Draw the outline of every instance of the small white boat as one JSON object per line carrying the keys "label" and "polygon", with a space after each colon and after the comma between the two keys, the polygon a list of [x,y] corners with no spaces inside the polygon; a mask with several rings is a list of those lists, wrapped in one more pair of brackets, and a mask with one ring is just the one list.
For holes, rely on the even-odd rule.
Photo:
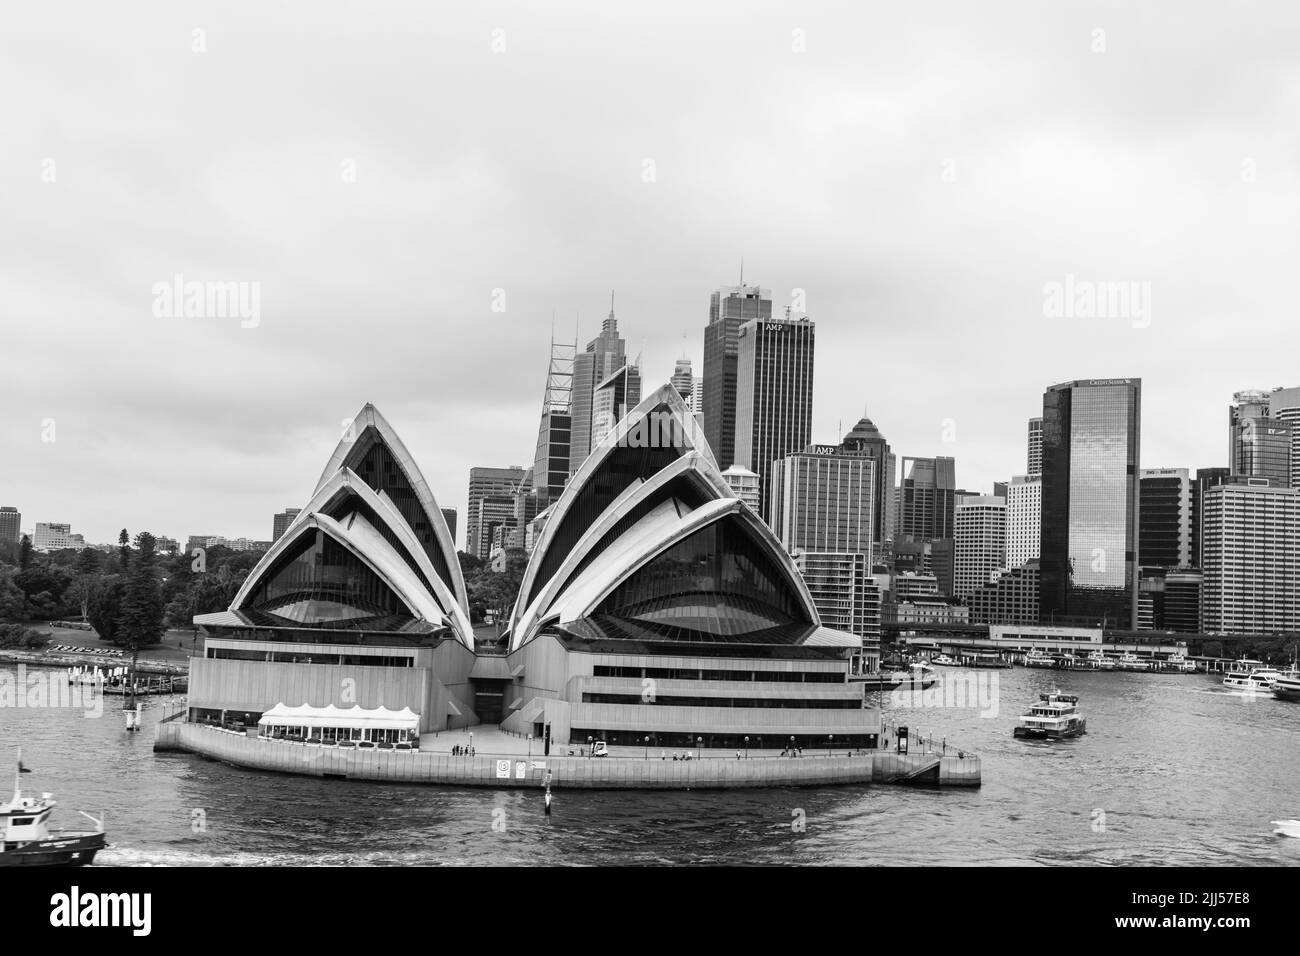
{"label": "small white boat", "polygon": [[1277,829],[1274,830],[1274,835],[1300,838],[1300,820],[1276,820],[1271,822]]}
{"label": "small white boat", "polygon": [[1086,666],[1096,670],[1114,670],[1116,666],[1116,661],[1108,657],[1101,650],[1093,650],[1088,655],[1086,659]]}
{"label": "small white boat", "polygon": [[1193,672],[1196,668],[1195,663],[1188,660],[1183,652],[1174,652],[1163,662],[1166,669],[1184,673]]}
{"label": "small white boat", "polygon": [[1086,734],[1086,719],[1077,712],[1078,696],[1054,692],[1041,694],[1039,703],[1032,705],[1029,712],[1021,716],[1021,724],[1014,728],[1013,736],[1018,739],[1043,740],[1061,740]]}
{"label": "small white boat", "polygon": [[1263,666],[1262,662],[1244,658],[1234,663],[1222,682],[1223,686],[1228,689],[1249,694],[1272,694],[1274,684],[1283,675],[1277,669]]}
{"label": "small white boat", "polygon": [[1055,660],[1040,650],[1034,649],[1027,653],[1024,659],[1024,665],[1028,667],[1043,667],[1050,668],[1055,666]]}
{"label": "small white boat", "polygon": [[1137,657],[1135,653],[1131,651],[1126,651],[1121,655],[1116,663],[1117,669],[1127,671],[1147,671],[1150,667],[1150,662]]}
{"label": "small white boat", "polygon": [[958,661],[945,654],[940,654],[930,661],[931,665],[936,666],[960,666]]}

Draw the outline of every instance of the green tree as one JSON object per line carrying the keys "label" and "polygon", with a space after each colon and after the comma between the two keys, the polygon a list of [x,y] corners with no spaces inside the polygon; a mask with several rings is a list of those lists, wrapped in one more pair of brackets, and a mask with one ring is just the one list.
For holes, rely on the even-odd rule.
{"label": "green tree", "polygon": [[141,648],[158,643],[165,632],[164,617],[164,604],[157,569],[156,543],[153,534],[143,530],[135,538],[136,551],[130,573],[127,577],[119,617],[118,643],[132,650],[133,656]]}
{"label": "green tree", "polygon": [[120,532],[118,540],[119,548],[120,571],[124,574],[128,571],[130,558],[129,535],[127,529],[123,528]]}
{"label": "green tree", "polygon": [[13,574],[0,568],[0,622],[17,622],[25,618],[26,596],[22,590],[13,580]]}
{"label": "green tree", "polygon": [[118,578],[113,577],[104,580],[88,604],[88,620],[101,639],[110,643],[119,644],[119,621],[124,592],[124,585]]}
{"label": "green tree", "polygon": [[19,569],[26,570],[32,565],[33,557],[33,550],[30,537],[24,533],[21,538],[19,561]]}

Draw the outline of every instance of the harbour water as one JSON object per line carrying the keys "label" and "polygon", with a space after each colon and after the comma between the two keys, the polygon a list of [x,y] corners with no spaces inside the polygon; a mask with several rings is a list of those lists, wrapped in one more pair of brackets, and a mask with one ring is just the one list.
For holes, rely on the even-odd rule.
{"label": "harbour water", "polygon": [[[132,735],[110,697],[102,718],[87,718],[76,708],[0,708],[0,760],[9,765],[16,746],[24,749],[24,788],[52,791],[60,802],[54,825],[76,827],[86,822],[74,810],[104,811],[111,844],[96,865],[527,864],[588,865],[605,863],[995,865],[1300,865],[1300,840],[1275,837],[1270,820],[1300,818],[1300,705],[1225,692],[1218,676],[1055,671],[1019,668],[997,672],[997,715],[980,717],[980,707],[937,707],[885,694],[886,718],[981,755],[984,783],[980,789],[926,789],[894,786],[656,793],[560,791],[547,818],[540,793],[376,784],[255,773],[188,756],[153,754],[155,722],[168,711],[167,697],[144,701],[144,731]],[[1012,729],[1028,704],[1053,687],[1079,695],[1089,734],[1072,741],[1041,743],[1013,740]],[[939,669],[948,678],[971,672]]]}

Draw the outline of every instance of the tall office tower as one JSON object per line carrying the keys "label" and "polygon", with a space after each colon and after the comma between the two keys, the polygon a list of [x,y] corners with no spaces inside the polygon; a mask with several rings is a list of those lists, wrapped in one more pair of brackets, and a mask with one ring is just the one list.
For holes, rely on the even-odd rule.
{"label": "tall office tower", "polygon": [[1201,632],[1201,596],[1203,581],[1203,572],[1193,569],[1168,570],[1165,576],[1164,627],[1168,630],[1192,634]]}
{"label": "tall office tower", "polygon": [[1137,619],[1134,630],[1164,630],[1165,577],[1168,569],[1161,567],[1139,566]]}
{"label": "tall office tower", "polygon": [[440,510],[447,525],[453,548],[455,544],[457,527],[457,520],[458,514],[456,509],[452,508],[441,508]]}
{"label": "tall office tower", "polygon": [[633,408],[641,402],[641,375],[638,366],[629,364],[621,367],[609,375],[595,390],[592,407],[591,442],[597,443]]}
{"label": "tall office tower", "polygon": [[1202,503],[1206,489],[1227,482],[1232,475],[1228,468],[1215,467],[1197,469],[1191,485],[1190,520],[1190,562],[1192,567],[1202,568],[1203,540],[1201,525],[1203,514]]}
{"label": "tall office tower", "polygon": [[272,543],[278,540],[285,532],[296,516],[301,512],[301,508],[286,508],[283,512],[273,515],[273,530]]}
{"label": "tall office tower", "polygon": [[75,548],[80,549],[85,547],[84,537],[80,534],[73,534],[68,523],[50,523],[38,522],[35,526],[35,530],[32,539],[32,546],[34,550],[43,552],[54,551],[69,548]]}
{"label": "tall office tower", "polygon": [[[544,506],[559,497],[570,474],[571,454],[573,382],[576,346],[552,341],[550,359],[533,466],[533,488],[544,500]],[[585,451],[578,463],[579,467],[586,458]]]}
{"label": "tall office tower", "polygon": [[771,318],[771,290],[742,285],[734,287],[721,287],[711,294],[709,320],[705,330],[702,405],[706,438],[720,469],[725,469],[736,461],[735,452],[739,331],[742,325],[751,320],[765,321]]}
{"label": "tall office tower", "polygon": [[18,543],[21,539],[21,514],[15,507],[9,506],[0,507],[0,541]]}
{"label": "tall office tower", "polygon": [[1038,623],[1039,562],[1035,559],[1002,573],[996,581],[988,584],[970,594],[967,600],[970,610],[969,619],[970,623],[1014,625],[1032,625]]}
{"label": "tall office tower", "polygon": [[842,446],[843,450],[859,452],[874,460],[876,489],[874,497],[873,538],[878,553],[886,542],[892,540],[896,524],[894,483],[896,479],[896,460],[885,438],[870,419],[863,417],[844,438]]}
{"label": "tall office tower", "polygon": [[1141,401],[1140,378],[1075,381],[1052,386],[1044,392],[1040,581],[1040,622],[1066,624],[1074,620],[1121,629],[1131,627],[1137,618],[1137,518]]}
{"label": "tall office tower", "polygon": [[789,552],[861,552],[871,556],[874,522],[875,462],[864,454],[845,451],[837,446],[813,445],[798,453],[788,455],[776,463],[771,476],[770,525]]}
{"label": "tall office tower", "polygon": [[804,580],[821,617],[823,626],[839,629],[866,638],[879,639],[879,595],[875,592],[868,553],[814,552],[796,552],[794,561]]}
{"label": "tall office tower", "polygon": [[956,501],[954,528],[954,585],[956,598],[965,598],[993,580],[1006,564],[1006,503],[1003,497],[975,495],[961,497]]}
{"label": "tall office tower", "polygon": [[1292,420],[1276,419],[1271,416],[1271,395],[1256,389],[1236,392],[1233,397],[1234,405],[1229,406],[1229,452],[1228,467],[1234,475],[1268,478],[1273,484],[1282,487],[1290,487],[1292,478],[1291,452],[1294,428]]}
{"label": "tall office tower", "polygon": [[527,528],[541,509],[545,507],[544,494],[538,492],[533,485],[532,471],[528,470],[513,491],[513,505],[510,526],[503,532],[502,545],[506,548],[527,549]]}
{"label": "tall office tower", "polygon": [[514,526],[515,504],[516,500],[514,495],[489,495],[480,499],[476,526],[470,529],[474,536],[476,550],[470,553],[483,560],[491,559],[495,547],[505,546],[505,537]]}
{"label": "tall office tower", "polygon": [[1138,560],[1142,567],[1178,568],[1192,566],[1192,482],[1187,468],[1166,469],[1142,469],[1139,478],[1139,519]]}
{"label": "tall office tower", "polygon": [[734,464],[721,473],[723,478],[736,496],[746,503],[756,514],[760,514],[759,477],[754,472],[740,465]]}
{"label": "tall office tower", "polygon": [[1042,437],[1043,419],[1039,417],[1033,417],[1028,422],[1027,476],[1031,477],[1040,475],[1042,470]]}
{"label": "tall office tower", "polygon": [[805,316],[794,318],[787,314],[784,318],[747,322],[739,329],[737,363],[735,461],[760,475],[760,515],[770,520],[770,476],[775,462],[806,447],[811,439],[815,338],[815,324]]}
{"label": "tall office tower", "polygon": [[898,490],[897,533],[900,537],[922,540],[952,537],[956,489],[955,478],[955,461],[952,457],[918,458],[904,456],[902,460],[901,480]]}
{"label": "tall office tower", "polygon": [[1007,532],[1006,555],[1007,567],[1011,569],[1020,567],[1029,561],[1038,559],[1040,555],[1040,526],[1042,493],[1041,474],[1024,476],[1013,476],[1007,488]]}
{"label": "tall office tower", "polygon": [[470,468],[467,508],[466,541],[465,552],[483,559],[488,556],[491,542],[490,528],[486,537],[480,537],[484,502],[491,498],[493,518],[485,523],[490,525],[492,520],[499,522],[502,510],[508,507],[510,515],[513,516],[513,496],[520,483],[529,472],[518,465],[507,468],[477,467]]}
{"label": "tall office tower", "polygon": [[1270,486],[1265,478],[1243,477],[1207,489],[1203,498],[1203,549],[1202,628],[1209,634],[1278,634],[1300,630],[1300,490]]}
{"label": "tall office tower", "polygon": [[695,378],[692,371],[692,364],[690,358],[683,357],[676,360],[675,369],[670,382],[684,401],[689,409],[694,410],[695,384]]}
{"label": "tall office tower", "polygon": [[1290,487],[1300,489],[1300,386],[1299,387],[1275,388],[1269,395],[1270,414],[1273,419],[1289,423],[1292,427],[1292,438],[1290,456]]}
{"label": "tall office tower", "polygon": [[575,355],[572,362],[571,399],[571,433],[567,470],[568,474],[575,473],[585,460],[595,443],[593,410],[596,389],[616,371],[627,364],[625,340],[619,335],[613,305],[612,292],[610,313],[602,324],[600,334],[586,345],[585,351]]}

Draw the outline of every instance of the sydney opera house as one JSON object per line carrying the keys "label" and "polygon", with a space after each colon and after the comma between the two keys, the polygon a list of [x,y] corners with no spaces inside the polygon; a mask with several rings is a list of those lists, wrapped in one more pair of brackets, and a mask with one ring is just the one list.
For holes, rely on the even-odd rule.
{"label": "sydney opera house", "polygon": [[388,745],[417,746],[420,734],[484,724],[536,738],[545,749],[603,739],[610,745],[693,746],[782,750],[786,747],[875,747],[880,713],[864,705],[863,684],[849,681],[850,656],[862,646],[857,636],[824,627],[795,565],[769,528],[728,488],[693,417],[674,388],[666,385],[642,401],[603,437],[564,488],[534,545],[504,641],[476,648],[459,562],[443,516],[412,456],[376,408],[367,404],[335,449],[310,500],[249,576],[227,611],[196,616],[205,636],[205,656],[192,662],[188,719],[265,726],[283,714],[316,713],[323,737],[383,739]]}

